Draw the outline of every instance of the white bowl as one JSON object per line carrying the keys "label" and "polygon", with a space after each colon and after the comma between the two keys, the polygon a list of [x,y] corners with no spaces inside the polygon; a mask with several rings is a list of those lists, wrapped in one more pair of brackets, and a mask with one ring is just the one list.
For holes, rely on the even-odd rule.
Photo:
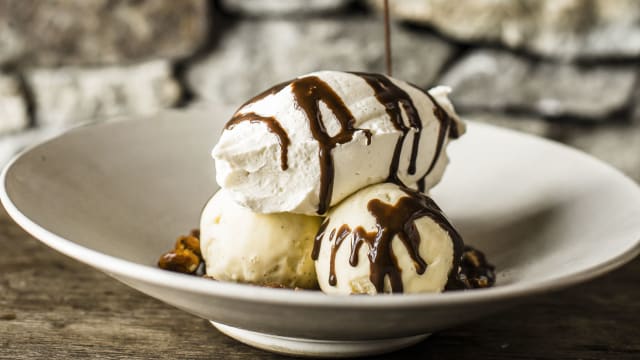
{"label": "white bowl", "polygon": [[635,257],[640,251],[640,187],[616,170],[580,152],[549,141],[490,126],[470,122],[468,133],[450,147],[451,166],[433,195],[468,242],[484,251],[498,269],[498,284],[492,289],[430,294],[334,297],[311,291],[295,291],[213,281],[162,270],[155,267],[159,255],[171,248],[175,238],[198,226],[200,210],[216,188],[210,150],[220,132],[224,121],[215,114],[170,112],[149,118],[81,127],[24,152],[3,170],[1,200],[9,214],[28,232],[56,250],[99,269],[142,292],[215,323],[220,330],[248,344],[284,353],[315,356],[350,356],[386,352],[421,341],[429,333],[492,314],[536,294],[570,286],[608,272]]}

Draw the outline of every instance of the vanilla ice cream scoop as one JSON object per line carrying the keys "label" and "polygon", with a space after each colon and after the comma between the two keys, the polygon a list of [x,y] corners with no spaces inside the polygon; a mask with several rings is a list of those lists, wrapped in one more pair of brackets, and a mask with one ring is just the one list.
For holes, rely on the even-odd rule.
{"label": "vanilla ice cream scoop", "polygon": [[228,191],[220,190],[209,201],[202,212],[200,232],[200,249],[206,264],[206,274],[217,280],[240,282],[271,286],[295,288],[317,288],[317,284],[314,263],[310,256],[315,236],[321,221],[319,217],[283,213],[275,214],[258,214],[236,203],[231,197]]}
{"label": "vanilla ice cream scoop", "polygon": [[312,256],[316,261],[316,270],[320,287],[327,294],[362,294],[440,292],[447,288],[459,287],[458,280],[459,263],[464,250],[462,239],[433,200],[424,194],[388,182],[368,187],[355,193],[330,210],[317,235]]}
{"label": "vanilla ice cream scoop", "polygon": [[426,92],[408,83],[379,74],[353,73],[334,71],[322,71],[302,76],[272,88],[245,103],[228,123],[212,153],[216,164],[216,180],[221,187],[229,191],[235,200],[258,213],[289,212],[303,214],[324,214],[329,208],[356,191],[371,184],[390,182],[425,191],[433,186],[440,180],[448,161],[444,150],[450,139],[460,136],[466,130],[447,97],[450,88],[438,87]]}

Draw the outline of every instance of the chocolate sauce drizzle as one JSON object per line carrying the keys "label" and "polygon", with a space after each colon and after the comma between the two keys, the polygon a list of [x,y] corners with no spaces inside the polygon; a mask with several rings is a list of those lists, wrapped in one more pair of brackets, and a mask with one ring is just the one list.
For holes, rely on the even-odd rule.
{"label": "chocolate sauce drizzle", "polygon": [[281,169],[285,172],[288,168],[288,148],[290,144],[290,140],[287,133],[275,117],[265,117],[252,112],[247,113],[236,113],[232,119],[227,122],[225,129],[229,130],[234,128],[238,124],[242,122],[248,121],[253,124],[258,123],[262,123],[266,125],[269,132],[270,132],[277,136],[281,152]]}
{"label": "chocolate sauce drizzle", "polygon": [[[403,292],[401,273],[397,260],[392,248],[392,241],[396,236],[403,244],[414,263],[416,274],[423,274],[427,268],[427,264],[419,253],[421,238],[414,221],[424,217],[429,217],[448,233],[453,243],[454,254],[452,270],[449,275],[448,283],[459,285],[458,280],[460,261],[463,254],[464,246],[461,236],[450,223],[434,201],[422,193],[406,188],[401,188],[408,196],[400,198],[394,205],[382,202],[378,199],[370,200],[367,206],[368,211],[376,220],[376,231],[369,232],[359,226],[352,230],[348,225],[342,225],[337,230],[333,229],[327,240],[332,242],[329,284],[335,286],[337,282],[335,271],[335,255],[346,238],[351,238],[351,245],[349,261],[351,266],[357,266],[359,261],[358,256],[361,246],[366,243],[369,249],[368,254],[370,265],[370,279],[377,291],[383,293],[385,276],[389,278],[392,292],[397,293]],[[315,239],[311,258],[317,261],[322,240],[325,234],[329,219],[325,219]]]}
{"label": "chocolate sauce drizzle", "polygon": [[[357,131],[363,132],[367,138],[367,145],[371,142],[371,130],[355,128],[355,119],[338,94],[326,83],[316,76],[309,76],[278,84],[246,102],[243,107],[278,92],[290,84],[294,100],[299,108],[305,113],[312,135],[319,145],[320,179],[318,214],[324,214],[328,209],[332,199],[335,171],[332,151],[336,146],[350,142]],[[354,72],[353,74],[363,78],[373,90],[376,98],[384,107],[394,127],[402,133],[396,142],[386,181],[405,186],[398,176],[400,160],[406,137],[413,129],[413,138],[407,172],[412,175],[416,174],[418,152],[423,124],[418,112],[409,94],[391,81],[387,76],[377,74]],[[434,156],[427,171],[417,182],[419,191],[425,191],[425,179],[434,168],[445,144],[446,137],[457,138],[459,135],[454,120],[429,93],[413,85],[429,97],[433,104],[433,113],[440,123],[438,139],[435,145]],[[251,112],[234,116],[225,128],[230,129],[242,121],[249,121],[253,123],[261,122],[267,125],[268,129],[278,137],[281,149],[281,167],[283,171],[288,168],[287,155],[290,142],[286,132],[274,117],[263,117]],[[334,115],[340,126],[338,133],[332,136],[328,134],[320,108],[320,103],[325,104]],[[406,124],[403,118],[403,112],[407,119]]]}
{"label": "chocolate sauce drizzle", "polygon": [[[401,186],[405,186],[399,178],[398,173],[400,158],[405,140],[410,130],[414,130],[413,142],[411,149],[409,166],[407,170],[408,174],[412,175],[416,174],[416,164],[423,124],[416,108],[409,94],[393,83],[389,78],[379,74],[359,73],[353,73],[363,78],[373,89],[378,100],[384,107],[395,128],[402,133],[396,144],[389,170],[387,181]],[[418,188],[421,192],[425,190],[425,178],[431,173],[437,162],[444,147],[447,134],[452,138],[459,138],[459,133],[455,121],[429,93],[412,84],[410,85],[424,93],[433,103],[433,113],[440,123],[438,136],[433,157],[427,171],[417,182]],[[403,109],[409,125],[408,127],[402,117]]]}
{"label": "chocolate sauce drizzle", "polygon": [[[417,110],[410,96],[403,90],[392,82],[388,77],[379,74],[361,73],[353,73],[359,76],[365,80],[372,88],[377,99],[384,107],[394,127],[402,133],[396,144],[389,170],[387,182],[392,182],[404,186],[397,174],[399,167],[400,158],[405,139],[411,129],[415,130],[408,169],[408,173],[412,175],[416,173],[416,166],[417,156],[422,128],[422,122]],[[402,115],[402,109],[406,115],[409,125],[405,125]]]}
{"label": "chocolate sauce drizzle", "polygon": [[[246,102],[241,108],[278,92],[290,84],[291,90],[297,105],[306,115],[312,135],[319,143],[320,181],[319,202],[317,213],[322,214],[328,210],[332,196],[335,173],[332,151],[337,145],[348,143],[352,140],[356,132],[360,131],[367,137],[367,146],[371,141],[371,130],[355,128],[355,119],[338,94],[326,83],[316,76],[308,76],[279,84],[267,90]],[[227,123],[226,128],[230,129],[238,123],[243,121],[260,122],[265,123],[270,131],[278,136],[281,147],[281,166],[284,171],[288,168],[287,159],[287,150],[290,142],[285,131],[274,117],[263,117],[253,113],[238,114]],[[340,126],[339,132],[332,136],[327,131],[320,108],[321,102],[327,106],[334,115]]]}
{"label": "chocolate sauce drizzle", "polygon": [[460,136],[455,122],[436,100],[428,92],[418,88],[428,96],[434,105],[433,112],[434,115],[440,124],[438,137],[435,150],[434,156],[428,169],[424,176],[420,180],[418,183],[418,187],[420,191],[424,191],[424,184],[426,176],[431,173],[437,162],[444,147],[444,142],[447,135],[452,139],[456,139]]}
{"label": "chocolate sauce drizzle", "polygon": [[275,85],[259,94],[248,100],[240,106],[240,109],[246,106],[247,105],[257,102],[270,95],[273,95],[277,93],[283,89],[292,82],[289,80]]}
{"label": "chocolate sauce drizzle", "polygon": [[338,229],[336,234],[336,229],[333,229],[329,237],[330,241],[335,237],[335,241],[333,242],[332,247],[330,262],[330,273],[328,281],[329,281],[330,285],[335,286],[337,283],[337,279],[335,273],[335,258],[338,250],[341,244],[351,233],[351,229],[347,225],[343,225]]}
{"label": "chocolate sauce drizzle", "polygon": [[426,187],[425,184],[426,178],[434,168],[444,147],[444,141],[447,136],[452,139],[457,139],[460,135],[456,122],[448,113],[435,99],[429,92],[422,89],[416,85],[411,83],[407,83],[426,95],[431,101],[433,105],[433,113],[440,124],[438,138],[437,137],[435,152],[430,164],[426,172],[417,182],[417,187],[420,192],[424,192]]}
{"label": "chocolate sauce drizzle", "polygon": [[[294,80],[291,84],[293,95],[298,106],[305,112],[312,135],[319,143],[319,159],[321,171],[319,199],[317,214],[324,214],[328,209],[332,195],[335,172],[332,151],[337,145],[350,142],[357,131],[363,132],[367,138],[367,145],[371,140],[371,132],[366,129],[359,129],[355,127],[355,119],[338,94],[327,84],[315,75]],[[331,110],[340,125],[340,130],[333,136],[329,135],[324,123],[320,107],[321,102]]]}
{"label": "chocolate sauce drizzle", "polygon": [[311,255],[312,260],[317,260],[319,256],[321,241],[325,234],[330,219],[327,216],[321,224],[315,237]]}

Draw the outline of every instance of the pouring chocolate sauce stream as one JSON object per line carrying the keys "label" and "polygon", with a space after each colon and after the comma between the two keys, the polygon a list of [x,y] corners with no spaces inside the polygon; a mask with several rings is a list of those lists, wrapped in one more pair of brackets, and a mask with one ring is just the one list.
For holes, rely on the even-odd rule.
{"label": "pouring chocolate sauce stream", "polygon": [[385,50],[385,54],[386,72],[388,76],[392,76],[392,59],[391,55],[392,53],[391,48],[390,25],[389,7],[388,0],[384,0],[384,28]]}

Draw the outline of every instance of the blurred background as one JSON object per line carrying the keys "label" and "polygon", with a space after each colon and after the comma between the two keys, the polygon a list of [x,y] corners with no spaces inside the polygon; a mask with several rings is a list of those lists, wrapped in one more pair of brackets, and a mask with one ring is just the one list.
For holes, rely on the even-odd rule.
{"label": "blurred background", "polygon": [[[384,47],[380,0],[199,0],[161,1],[127,0],[0,0],[0,162],[1,166],[19,149],[85,121],[102,121],[117,116],[148,115],[167,108],[206,109],[225,119],[246,99],[273,84],[319,68],[384,72]],[[580,148],[610,163],[640,182],[640,0],[390,0],[393,25],[392,33],[394,76],[427,88],[438,83],[454,87],[453,101],[465,119],[492,123],[540,135]]]}

